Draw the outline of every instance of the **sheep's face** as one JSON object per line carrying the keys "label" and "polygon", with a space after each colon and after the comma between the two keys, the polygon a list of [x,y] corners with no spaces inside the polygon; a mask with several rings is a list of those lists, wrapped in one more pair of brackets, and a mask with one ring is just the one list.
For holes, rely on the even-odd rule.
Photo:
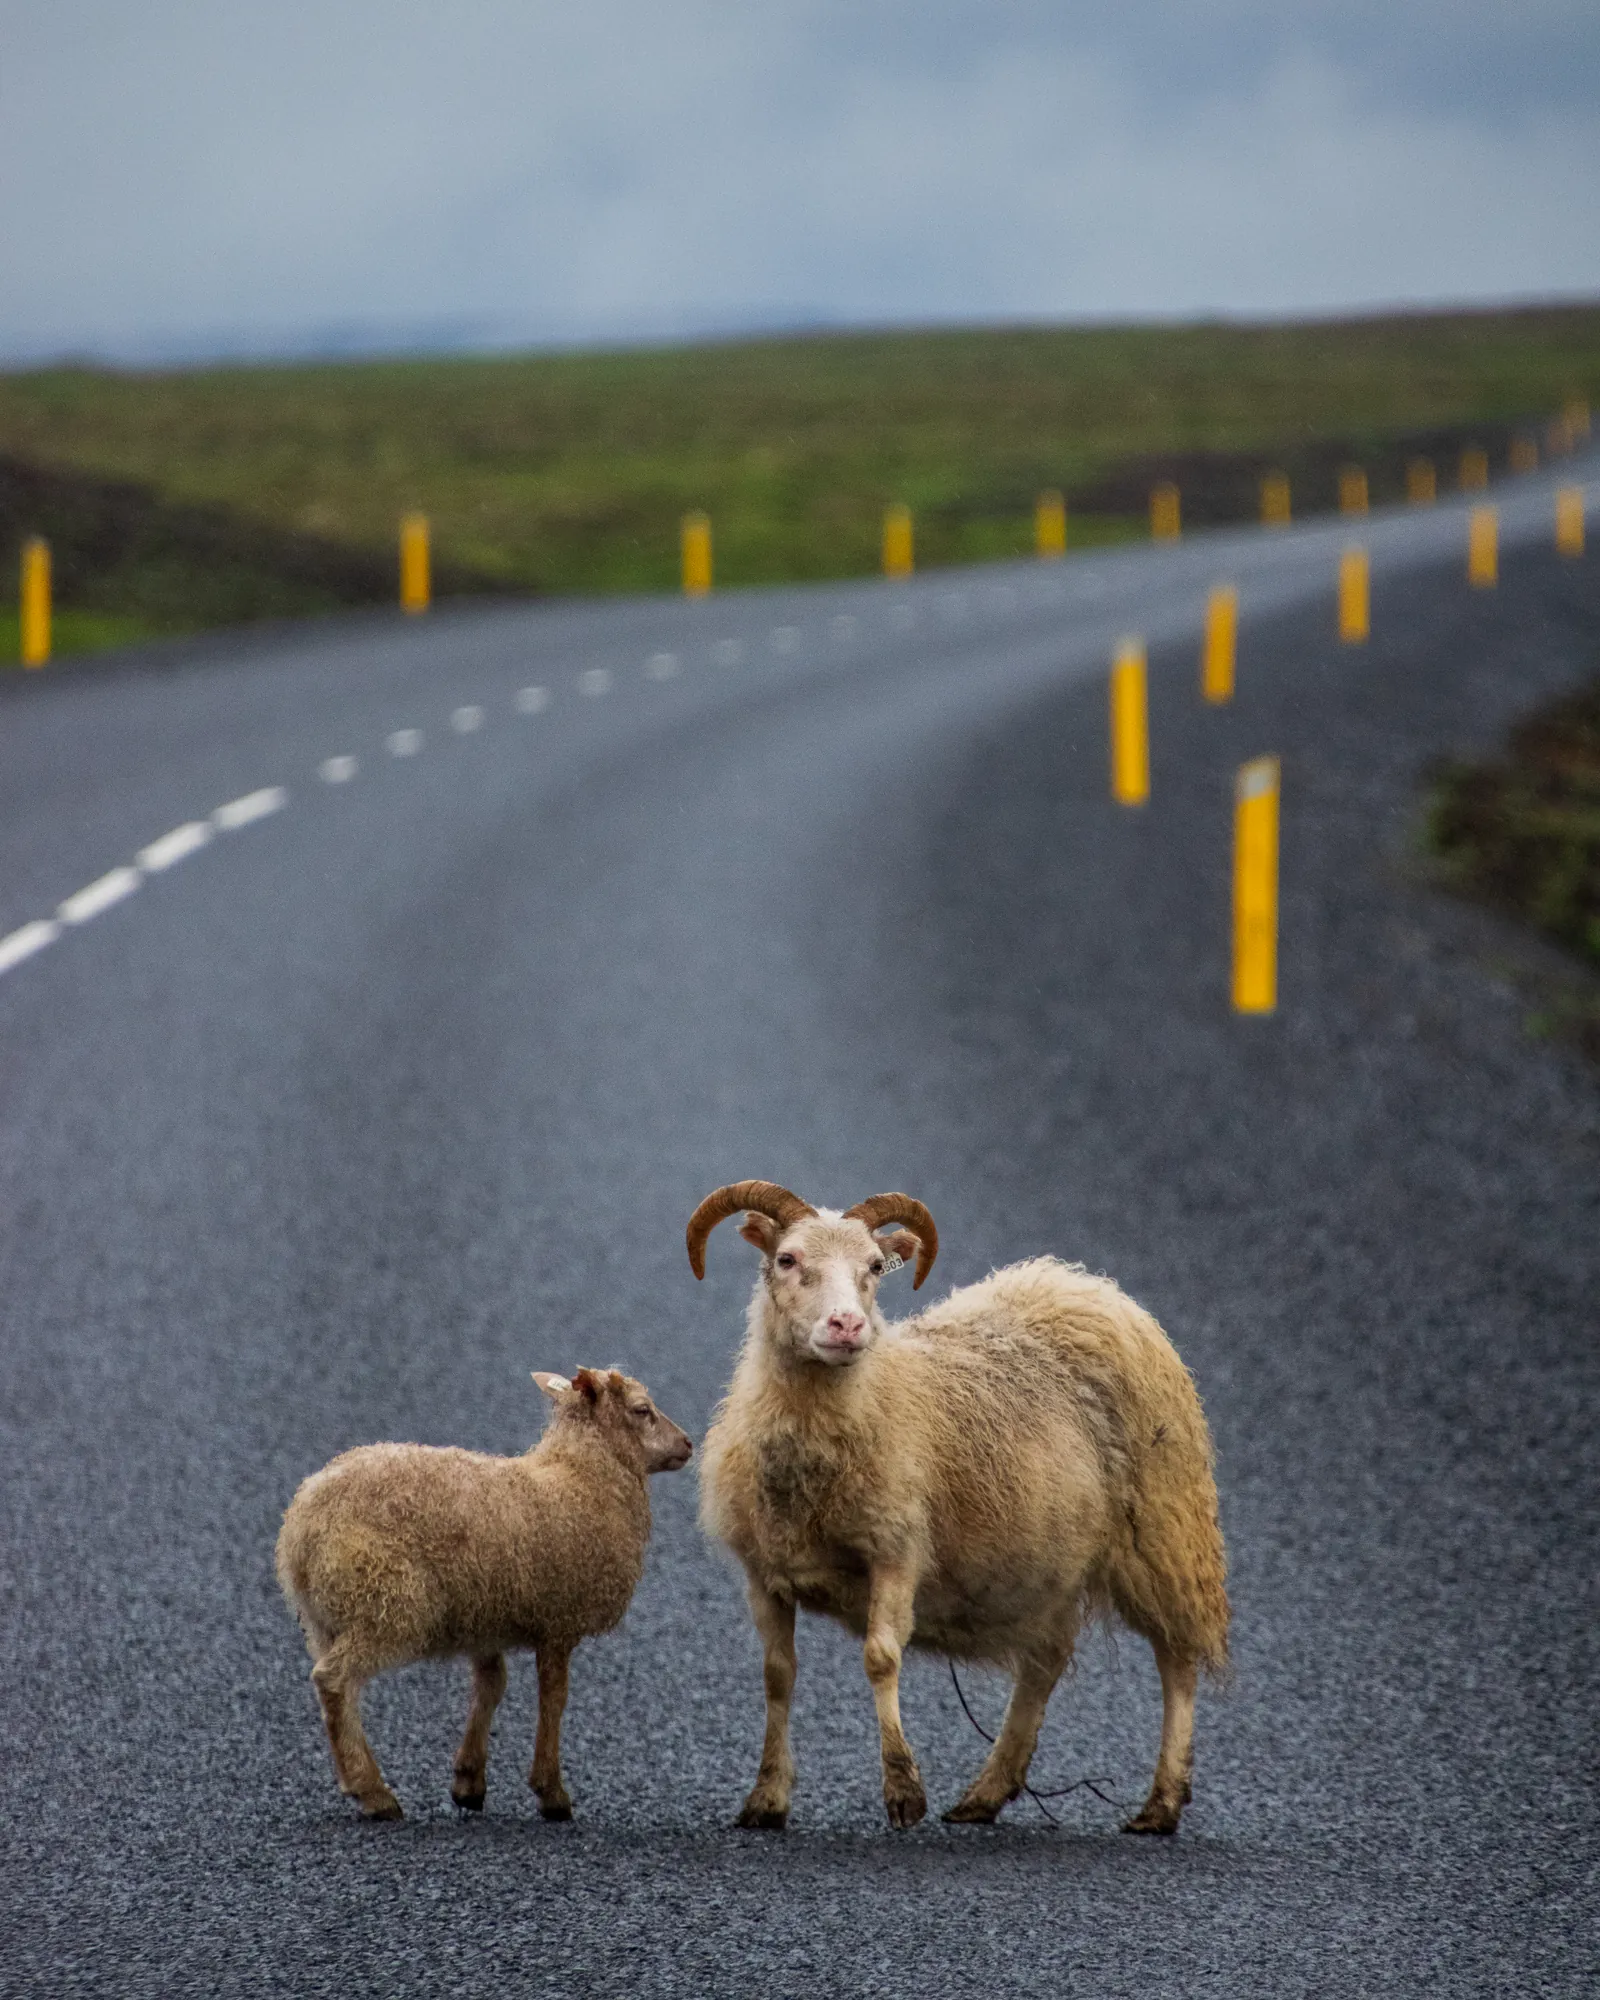
{"label": "sheep's face", "polygon": [[584,1423],[598,1427],[617,1456],[644,1474],[680,1469],[692,1454],[692,1442],[687,1434],[659,1411],[644,1384],[617,1371],[579,1368],[571,1378],[535,1371],[534,1380],[555,1406],[556,1420]]}
{"label": "sheep's face", "polygon": [[768,1216],[748,1212],[740,1234],[763,1252],[763,1284],[773,1312],[768,1324],[775,1342],[793,1358],[833,1367],[848,1367],[870,1350],[884,1329],[877,1305],[878,1284],[895,1259],[904,1262],[916,1256],[918,1238],[904,1229],[879,1239],[860,1220],[823,1209],[782,1231]]}

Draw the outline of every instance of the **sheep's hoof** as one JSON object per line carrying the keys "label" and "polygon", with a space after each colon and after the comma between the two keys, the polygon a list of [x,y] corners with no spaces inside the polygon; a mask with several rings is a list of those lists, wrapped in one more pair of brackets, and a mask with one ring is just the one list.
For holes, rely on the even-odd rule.
{"label": "sheep's hoof", "polygon": [[1171,1836],[1177,1833],[1182,1809],[1177,1805],[1152,1800],[1145,1805],[1137,1815],[1123,1826],[1122,1832],[1137,1835]]}
{"label": "sheep's hoof", "polygon": [[570,1821],[573,1817],[573,1806],[570,1799],[561,1798],[548,1800],[541,1799],[539,1809],[542,1817],[547,1821],[560,1822]]}
{"label": "sheep's hoof", "polygon": [[786,1829],[789,1810],[746,1803],[735,1823],[738,1828],[749,1830],[782,1831]]}
{"label": "sheep's hoof", "polygon": [[453,1787],[451,1795],[454,1804],[464,1811],[478,1813],[484,1810],[486,1798],[486,1790],[481,1788],[473,1791],[469,1791]]}
{"label": "sheep's hoof", "polygon": [[373,1821],[403,1821],[404,1815],[399,1802],[392,1793],[384,1793],[362,1803],[362,1812],[365,1819]]}
{"label": "sheep's hoof", "polygon": [[918,1789],[885,1796],[885,1805],[890,1827],[901,1830],[917,1825],[925,1816],[927,1805],[925,1793],[919,1786]]}
{"label": "sheep's hoof", "polygon": [[1006,1801],[992,1802],[969,1794],[942,1814],[943,1822],[951,1824],[991,1824],[996,1821]]}

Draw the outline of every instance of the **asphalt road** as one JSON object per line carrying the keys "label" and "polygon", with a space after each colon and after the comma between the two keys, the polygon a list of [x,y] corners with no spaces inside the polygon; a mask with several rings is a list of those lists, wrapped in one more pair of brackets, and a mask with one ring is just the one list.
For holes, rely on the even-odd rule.
{"label": "asphalt road", "polygon": [[[1572,1052],[1526,1033],[1515,934],[1426,888],[1413,857],[1418,770],[1596,667],[1600,564],[1556,559],[1543,475],[1507,492],[1501,587],[1467,590],[1461,508],[1372,519],[1374,637],[1342,648],[1331,631],[1339,523],[921,579],[669,602],[474,610],[176,647],[123,667],[63,668],[0,691],[0,937],[10,938],[165,834],[243,796],[273,808],[200,844],[0,976],[0,1989],[6,1994],[1545,1994],[1593,1992],[1596,1975],[1597,1282],[1600,1278],[1600,1085]],[[541,1421],[528,1368],[623,1361],[698,1435],[730,1367],[751,1266],[729,1231],[694,1284],[681,1227],[709,1186],[753,1174],[833,1202],[901,1186],[930,1202],[945,1244],[936,1286],[1045,1250],[1109,1270],[1161,1317],[1195,1372],[1216,1433],[1236,1610],[1237,1685],[1201,1704],[1195,1802],[1173,1843],[1121,1838],[1118,1809],[1085,1789],[984,1830],[883,1825],[870,1703],[853,1645],[813,1620],[802,1631],[796,1813],[781,1839],[731,1829],[760,1742],[760,1666],[735,1576],[697,1534],[693,1472],[658,1480],[650,1569],[623,1628],[576,1657],[566,1748],[576,1822],[545,1826],[528,1791],[533,1670],[514,1666],[480,1820],[447,1802],[464,1673],[420,1668],[372,1691],[368,1726],[409,1820],[367,1827],[334,1792],[299,1641],[271,1580],[271,1541],[295,1481],[348,1443],[392,1436],[517,1450]],[[1284,756],[1282,1007],[1269,1021],[1226,1010],[1230,779],[1244,756]],[[1147,1649],[1095,1640],[1051,1708],[1034,1780],[1142,1797],[1158,1727]],[[1127,629],[1150,640],[1154,798],[1134,813],[1107,800],[1104,667]],[[983,1754],[938,1662],[908,1672],[904,1706],[936,1806],[955,1798]],[[1207,710],[1194,689],[1204,587],[1231,577],[1243,593],[1238,700]]]}

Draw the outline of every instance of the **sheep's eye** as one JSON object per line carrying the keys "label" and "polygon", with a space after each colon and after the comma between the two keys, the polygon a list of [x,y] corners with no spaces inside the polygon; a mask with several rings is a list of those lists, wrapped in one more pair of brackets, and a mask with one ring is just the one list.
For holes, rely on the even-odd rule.
{"label": "sheep's eye", "polygon": [[875,1259],[869,1267],[871,1275],[876,1276],[880,1276],[884,1273],[885,1265],[883,1259]]}
{"label": "sheep's eye", "polygon": [[637,1418],[648,1418],[654,1414],[652,1406],[646,1404],[630,1406],[630,1414]]}
{"label": "sheep's eye", "polygon": [[787,1270],[795,1268],[797,1260],[793,1253],[781,1253],[776,1260],[777,1266],[781,1269]]}

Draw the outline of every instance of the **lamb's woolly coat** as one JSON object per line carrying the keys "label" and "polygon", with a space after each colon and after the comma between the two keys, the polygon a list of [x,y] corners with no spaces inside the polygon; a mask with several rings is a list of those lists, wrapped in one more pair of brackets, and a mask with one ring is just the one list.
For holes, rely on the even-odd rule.
{"label": "lamb's woolly coat", "polygon": [[345,1452],[302,1482],[286,1514],[276,1554],[279,1578],[316,1652],[343,1635],[359,1635],[370,1672],[407,1660],[566,1645],[609,1631],[621,1620],[642,1573],[652,1518],[644,1473],[624,1466],[593,1426],[557,1422],[530,1454],[505,1458],[454,1448],[378,1443]]}
{"label": "lamb's woolly coat", "polygon": [[540,1720],[531,1782],[547,1817],[567,1817],[572,1809],[560,1773],[559,1736],[571,1653],[581,1639],[609,1631],[623,1617],[641,1573],[651,1525],[646,1476],[686,1462],[691,1441],[656,1409],[643,1385],[619,1373],[580,1369],[572,1381],[551,1374],[536,1377],[556,1406],[549,1427],[534,1450],[514,1458],[412,1444],[375,1444],[348,1451],[302,1482],[287,1511],[277,1544],[277,1575],[305,1633],[338,1781],[371,1817],[401,1816],[360,1724],[360,1690],[377,1672],[426,1657],[465,1655],[473,1661],[473,1699],[451,1795],[469,1810],[483,1807],[491,1721],[506,1687],[506,1652],[533,1649],[539,1662]]}

